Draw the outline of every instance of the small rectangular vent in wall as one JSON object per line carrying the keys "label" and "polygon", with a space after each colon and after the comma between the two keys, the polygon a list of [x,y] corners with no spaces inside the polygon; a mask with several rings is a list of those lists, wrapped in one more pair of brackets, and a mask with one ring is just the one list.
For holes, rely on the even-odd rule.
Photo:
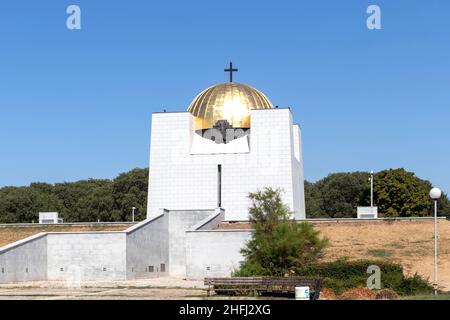
{"label": "small rectangular vent in wall", "polygon": [[154,266],[148,266],[148,272],[154,272]]}
{"label": "small rectangular vent in wall", "polygon": [[4,273],[4,268],[3,269],[2,267],[1,272]]}
{"label": "small rectangular vent in wall", "polygon": [[63,266],[62,268],[61,266],[60,271],[63,272],[64,270]]}
{"label": "small rectangular vent in wall", "polygon": [[26,271],[27,274],[28,272],[28,268],[27,267],[25,271]]}
{"label": "small rectangular vent in wall", "polygon": [[161,272],[165,272],[165,264],[161,264],[160,266],[160,270]]}
{"label": "small rectangular vent in wall", "polygon": [[108,269],[105,267],[103,267],[103,271],[106,271]]}

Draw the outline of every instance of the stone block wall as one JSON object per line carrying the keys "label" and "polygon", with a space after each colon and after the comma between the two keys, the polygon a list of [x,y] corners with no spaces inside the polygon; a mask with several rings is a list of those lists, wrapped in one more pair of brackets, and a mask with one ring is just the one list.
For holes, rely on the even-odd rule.
{"label": "stone block wall", "polygon": [[214,210],[174,210],[169,212],[168,216],[169,218],[169,227],[168,231],[169,243],[169,261],[170,275],[182,276],[186,276],[186,230],[208,217],[214,214]]}
{"label": "stone block wall", "polygon": [[66,280],[72,277],[79,278],[83,280],[126,280],[126,232],[91,232],[89,233],[47,233],[47,274],[48,280]]}
{"label": "stone block wall", "polygon": [[237,268],[243,260],[240,250],[251,237],[251,230],[191,230],[186,232],[186,276],[190,279],[202,279],[205,277],[228,277]]}
{"label": "stone block wall", "polygon": [[169,253],[168,222],[168,210],[162,210],[161,214],[150,220],[135,226],[127,230],[126,249],[127,279],[156,277],[169,274]]}
{"label": "stone block wall", "polygon": [[24,281],[37,281],[47,279],[47,241],[46,234],[41,233],[0,248],[0,283],[4,283]]}

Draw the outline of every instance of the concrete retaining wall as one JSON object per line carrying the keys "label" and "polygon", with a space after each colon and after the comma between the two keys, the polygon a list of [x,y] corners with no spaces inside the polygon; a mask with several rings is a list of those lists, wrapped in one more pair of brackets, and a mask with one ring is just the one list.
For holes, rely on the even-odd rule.
{"label": "concrete retaining wall", "polygon": [[36,280],[61,280],[65,281],[104,280],[120,280],[168,275],[187,276],[191,278],[201,278],[205,276],[228,276],[238,265],[242,258],[239,252],[252,232],[248,230],[226,230],[214,229],[224,218],[224,209],[200,210],[168,210],[162,209],[159,215],[149,220],[144,221],[124,231],[98,232],[51,232],[36,235],[2,248],[0,252],[0,283]]}
{"label": "concrete retaining wall", "polygon": [[251,230],[227,230],[215,229],[220,222],[224,220],[225,213],[223,209],[216,209],[215,213],[209,216],[186,231],[185,241],[186,249],[186,259],[185,263],[186,267],[186,277],[193,279],[200,279],[210,276],[230,276],[233,271],[238,267],[243,258],[239,250],[244,247],[246,242],[251,236]]}
{"label": "concrete retaining wall", "polygon": [[208,217],[214,214],[215,210],[211,210],[171,210],[168,215],[169,219],[169,228],[168,232],[169,242],[169,260],[170,262],[169,271],[171,275],[186,276],[186,230]]}
{"label": "concrete retaining wall", "polygon": [[191,279],[200,279],[211,276],[230,276],[233,270],[239,267],[240,262],[244,260],[240,253],[240,249],[245,246],[246,241],[251,238],[251,230],[188,230],[186,234],[186,276]]}
{"label": "concrete retaining wall", "polygon": [[46,234],[41,233],[28,238],[0,248],[0,283],[16,282],[23,281],[30,281],[45,280],[47,277],[47,241]]}
{"label": "concrete retaining wall", "polygon": [[143,222],[127,230],[126,245],[127,279],[138,278],[144,278],[159,276],[168,274],[168,265],[169,261],[168,252],[168,246],[169,242],[168,235],[168,217],[165,211],[161,214],[154,218]]}
{"label": "concrete retaining wall", "polygon": [[122,280],[126,279],[126,236],[124,232],[92,232],[88,233],[47,233],[47,274],[48,280],[66,280],[73,277],[79,278],[83,280]]}

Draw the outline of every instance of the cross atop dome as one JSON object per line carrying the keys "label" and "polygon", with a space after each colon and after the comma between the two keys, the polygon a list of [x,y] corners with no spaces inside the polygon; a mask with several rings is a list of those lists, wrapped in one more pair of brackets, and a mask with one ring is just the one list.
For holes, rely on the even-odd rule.
{"label": "cross atop dome", "polygon": [[224,72],[229,72],[230,74],[230,82],[233,82],[233,72],[237,72],[238,70],[237,68],[233,69],[233,67],[232,62],[230,62],[229,67],[228,69],[224,69]]}

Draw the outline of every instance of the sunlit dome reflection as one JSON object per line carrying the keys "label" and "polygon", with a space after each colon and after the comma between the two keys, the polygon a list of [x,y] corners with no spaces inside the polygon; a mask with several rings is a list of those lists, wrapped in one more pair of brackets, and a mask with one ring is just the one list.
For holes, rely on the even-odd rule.
{"label": "sunlit dome reflection", "polygon": [[247,85],[233,82],[227,82],[218,84],[210,87],[198,94],[187,110],[195,116],[196,124],[196,129],[205,129],[212,128],[215,123],[220,120],[227,120],[234,128],[250,128],[250,109],[269,109],[273,107],[269,99],[260,91]]}

